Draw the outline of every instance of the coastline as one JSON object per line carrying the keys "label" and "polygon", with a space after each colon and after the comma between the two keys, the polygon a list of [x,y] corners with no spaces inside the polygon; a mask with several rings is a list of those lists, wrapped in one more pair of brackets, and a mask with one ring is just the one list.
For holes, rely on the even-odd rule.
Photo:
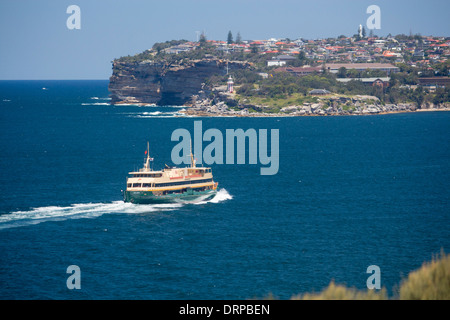
{"label": "coastline", "polygon": [[321,117],[334,116],[338,117],[343,116],[363,116],[386,115],[391,114],[414,113],[428,112],[443,111],[450,111],[450,108],[440,109],[434,108],[432,109],[423,109],[411,110],[393,111],[373,113],[355,114],[348,113],[342,114],[325,114],[321,115],[317,114],[290,114],[276,113],[272,114],[264,113],[253,113],[238,115],[222,114],[203,112],[192,112],[186,113],[184,110],[179,112],[188,115],[186,116],[199,117],[227,117],[231,118],[236,117],[249,117],[247,118],[256,117],[270,117],[274,118],[297,117]]}
{"label": "coastline", "polygon": [[[450,106],[425,108],[419,108],[387,111],[365,112],[336,112],[326,113],[328,112],[320,113],[288,113],[280,112],[276,113],[254,112],[232,112],[228,111],[222,112],[211,112],[203,109],[199,111],[198,106],[189,106],[184,105],[175,107],[183,108],[178,112],[189,117],[225,117],[229,118],[238,117],[242,118],[265,117],[279,118],[290,117],[310,117],[333,116],[362,116],[381,115],[407,113],[413,113],[445,111],[450,111]],[[111,105],[120,106],[127,106],[150,107],[159,107],[155,104],[141,103],[132,103],[129,102],[125,103],[116,103]]]}

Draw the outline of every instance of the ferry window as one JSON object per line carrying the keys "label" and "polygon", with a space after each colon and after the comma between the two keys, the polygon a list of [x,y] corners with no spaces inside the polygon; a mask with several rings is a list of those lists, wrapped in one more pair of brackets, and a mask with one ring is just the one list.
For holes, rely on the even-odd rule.
{"label": "ferry window", "polygon": [[190,181],[184,181],[169,183],[164,183],[154,184],[155,187],[161,187],[176,186],[181,185],[194,184],[203,183],[212,182],[212,181],[211,177],[210,179],[206,179]]}
{"label": "ferry window", "polygon": [[133,187],[141,187],[141,183],[135,183],[134,182]]}
{"label": "ferry window", "polygon": [[129,183],[128,182],[127,187],[131,187],[132,185],[133,184]]}

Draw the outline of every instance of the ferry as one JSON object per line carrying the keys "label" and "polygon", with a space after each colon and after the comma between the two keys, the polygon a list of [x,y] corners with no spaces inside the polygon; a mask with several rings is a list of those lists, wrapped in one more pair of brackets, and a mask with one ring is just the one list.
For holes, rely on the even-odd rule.
{"label": "ferry", "polygon": [[202,201],[212,199],[217,193],[218,182],[214,182],[211,168],[205,167],[197,167],[191,148],[190,155],[190,166],[182,168],[170,167],[166,165],[164,169],[158,171],[154,171],[151,164],[153,160],[149,154],[149,147],[147,143],[146,157],[143,168],[137,171],[129,172],[126,189],[123,193],[124,201],[136,204],[146,204]]}

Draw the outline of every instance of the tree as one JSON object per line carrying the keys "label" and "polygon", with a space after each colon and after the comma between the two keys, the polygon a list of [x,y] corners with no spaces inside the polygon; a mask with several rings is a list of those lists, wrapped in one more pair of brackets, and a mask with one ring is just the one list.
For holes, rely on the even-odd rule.
{"label": "tree", "polygon": [[341,67],[340,69],[339,67],[337,74],[337,78],[346,78],[347,74],[347,69],[345,67]]}
{"label": "tree", "polygon": [[206,43],[207,39],[205,34],[203,33],[205,32],[202,32],[199,39],[200,46],[204,46]]}
{"label": "tree", "polygon": [[433,99],[433,104],[438,105],[445,102],[445,89],[441,87],[438,87],[436,90],[435,95]]}
{"label": "tree", "polygon": [[366,38],[366,31],[364,25],[362,28],[362,38]]}
{"label": "tree", "polygon": [[299,56],[298,54],[298,58],[299,60],[301,65],[304,66],[302,65],[306,64],[307,59],[304,51],[300,51]]}
{"label": "tree", "polygon": [[357,41],[361,40],[360,31],[359,27],[357,33],[353,36],[355,39],[355,41]]}
{"label": "tree", "polygon": [[259,52],[257,51],[259,51],[257,46],[256,44],[252,44],[251,47],[251,53],[255,54]]}
{"label": "tree", "polygon": [[424,100],[424,96],[423,89],[421,86],[418,86],[412,93],[412,97],[411,95],[412,100],[416,102],[417,103],[417,107],[420,109],[422,104]]}
{"label": "tree", "polygon": [[241,32],[238,32],[236,37],[236,41],[235,42],[239,44],[242,43],[242,39],[240,33]]}
{"label": "tree", "polygon": [[228,44],[232,44],[233,42],[233,36],[231,31],[229,31],[228,34],[227,38],[227,42]]}

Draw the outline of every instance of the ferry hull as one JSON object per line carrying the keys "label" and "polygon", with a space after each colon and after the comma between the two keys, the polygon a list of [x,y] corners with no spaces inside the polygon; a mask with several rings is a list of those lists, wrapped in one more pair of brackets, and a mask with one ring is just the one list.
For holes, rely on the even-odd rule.
{"label": "ferry hull", "polygon": [[180,193],[175,193],[163,195],[155,195],[150,191],[124,191],[124,202],[128,202],[136,204],[148,204],[171,203],[183,202],[198,201],[204,201],[212,199],[216,194],[218,190],[206,190],[204,191],[196,191]]}

